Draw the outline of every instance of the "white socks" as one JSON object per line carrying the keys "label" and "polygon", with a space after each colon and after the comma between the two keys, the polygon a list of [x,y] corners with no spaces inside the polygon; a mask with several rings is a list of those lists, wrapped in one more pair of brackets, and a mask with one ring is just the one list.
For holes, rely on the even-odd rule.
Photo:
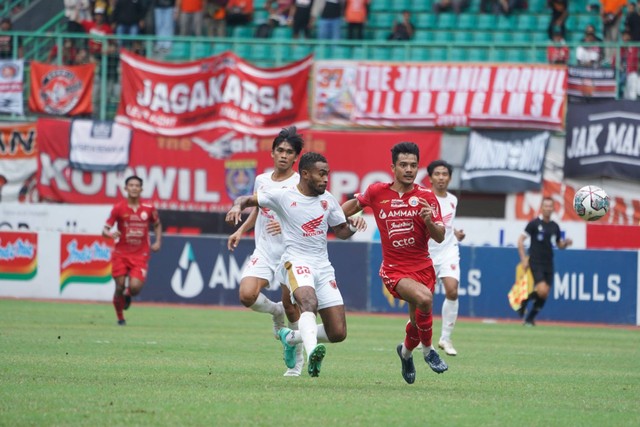
{"label": "white socks", "polygon": [[307,355],[310,355],[316,346],[318,341],[318,328],[316,324],[316,315],[312,312],[303,312],[300,317],[298,322],[299,330],[300,335]]}
{"label": "white socks", "polygon": [[458,312],[459,304],[457,298],[455,301],[445,298],[442,308],[442,327],[441,340],[451,340],[451,335],[453,330],[458,316]]}
{"label": "white socks", "polygon": [[252,309],[254,311],[263,313],[276,314],[278,304],[272,301],[263,294],[259,293],[255,303],[248,308]]}

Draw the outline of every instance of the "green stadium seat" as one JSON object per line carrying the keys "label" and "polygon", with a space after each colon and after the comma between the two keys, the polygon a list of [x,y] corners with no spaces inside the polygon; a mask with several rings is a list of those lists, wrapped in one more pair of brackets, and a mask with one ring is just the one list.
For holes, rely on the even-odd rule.
{"label": "green stadium seat", "polygon": [[233,49],[232,49],[235,54],[240,57],[247,60],[251,58],[252,54],[252,49],[251,45],[247,44],[234,44]]}
{"label": "green stadium seat", "polygon": [[454,32],[443,30],[437,30],[439,31],[434,31],[433,36],[433,42],[437,42],[442,44],[450,42],[453,40]]}
{"label": "green stadium seat", "polygon": [[430,13],[420,13],[416,14],[415,18],[414,23],[417,29],[422,29],[431,30],[435,28],[437,24],[437,19],[435,14],[428,12]]}
{"label": "green stadium seat", "polygon": [[436,21],[436,25],[437,29],[444,30],[455,29],[457,24],[457,16],[452,13],[439,13]]}
{"label": "green stadium seat", "polygon": [[515,62],[519,63],[523,62],[527,62],[529,52],[525,49],[517,48],[507,48],[504,53],[505,55],[505,60],[509,62]]}
{"label": "green stadium seat", "polygon": [[189,55],[189,43],[185,42],[173,42],[171,46],[171,50],[167,56],[167,59],[188,59]]}
{"label": "green stadium seat", "polygon": [[312,50],[311,46],[307,45],[294,44],[292,47],[291,54],[293,60],[296,60],[301,59],[309,55],[312,51]]}
{"label": "green stadium seat", "polygon": [[488,58],[487,49],[475,48],[471,49],[470,48],[467,52],[468,56],[468,60],[474,62],[482,62],[487,61]]}
{"label": "green stadium seat", "polygon": [[518,30],[516,18],[514,15],[504,16],[506,15],[499,15],[497,25],[495,28],[498,30],[507,31],[514,31]]}
{"label": "green stadium seat", "polygon": [[285,39],[289,40],[292,39],[292,28],[287,26],[278,26],[273,29],[271,38],[276,39]]}
{"label": "green stadium seat", "polygon": [[546,63],[548,62],[547,58],[547,54],[545,49],[536,49],[535,51],[530,58],[530,61],[532,61],[536,63]]}
{"label": "green stadium seat", "polygon": [[212,54],[219,54],[226,51],[232,50],[232,45],[229,43],[218,42],[213,44],[212,50]]}
{"label": "green stadium seat", "polygon": [[[432,0],[411,0],[409,10],[410,10],[414,13],[422,12],[426,12],[431,13],[432,9]],[[378,0],[373,0],[371,1],[375,3]]]}
{"label": "green stadium seat", "polygon": [[457,29],[464,30],[476,30],[476,14],[462,13],[458,16],[457,23]]}
{"label": "green stadium seat", "polygon": [[391,5],[393,2],[393,0],[375,0],[371,2],[371,12],[385,12],[391,10]]}
{"label": "green stadium seat", "polygon": [[391,10],[396,12],[400,12],[404,10],[413,10],[411,9],[412,3],[411,5],[411,0],[393,0],[391,3]]}
{"label": "green stadium seat", "polygon": [[192,49],[193,57],[196,58],[202,58],[210,56],[212,52],[212,47],[210,43],[204,43],[198,42],[193,45]]}
{"label": "green stadium seat", "polygon": [[289,57],[290,59],[291,53],[291,45],[287,44],[282,44],[276,43],[271,46],[272,50],[272,56],[275,61],[279,63],[285,63],[290,62]]}
{"label": "green stadium seat", "polygon": [[493,34],[489,31],[477,31],[472,33],[473,35],[473,41],[477,43],[483,43],[487,44],[493,42]]}
{"label": "green stadium seat", "polygon": [[456,42],[460,42],[467,43],[473,41],[473,33],[470,31],[465,31],[459,30],[461,31],[454,31],[453,34],[453,41]]}
{"label": "green stadium seat", "polygon": [[538,15],[536,19],[536,30],[538,31],[542,31],[547,32],[550,21],[550,16],[546,15]]}
{"label": "green stadium seat", "polygon": [[494,31],[493,34],[493,42],[498,43],[510,43],[512,38],[512,33],[507,31]]}
{"label": "green stadium seat", "polygon": [[528,6],[529,4],[528,11],[530,13],[543,13],[547,12],[547,0],[528,0]]}
{"label": "green stadium seat", "polygon": [[360,59],[358,60],[366,59],[367,57],[365,52],[365,48],[360,46],[355,46],[352,50],[353,59]]}
{"label": "green stadium seat", "polygon": [[395,14],[382,12],[378,12],[371,15],[368,21],[368,25],[375,28],[380,29],[384,29],[390,31],[395,19]]}
{"label": "green stadium seat", "polygon": [[372,53],[370,50],[370,57],[372,60],[379,61],[387,61],[391,59],[391,49],[385,48],[376,48],[378,49],[373,49]]}
{"label": "green stadium seat", "polygon": [[537,20],[536,16],[528,14],[523,14],[518,16],[517,17],[517,29],[519,32],[532,31],[537,31]]}
{"label": "green stadium seat", "polygon": [[412,60],[411,59],[410,51],[408,49],[404,48],[401,49],[398,48],[394,49],[390,49],[390,53],[389,58],[390,59],[394,61],[400,61],[404,62]]}
{"label": "green stadium seat", "polygon": [[510,35],[512,35],[511,41],[515,44],[520,44],[527,45],[531,43],[532,42],[533,34],[532,34],[528,32],[514,32]]}
{"label": "green stadium seat", "polygon": [[249,26],[234,26],[231,31],[232,37],[237,38],[253,38],[253,28]]}
{"label": "green stadium seat", "polygon": [[374,32],[373,39],[376,40],[387,40],[390,34],[390,30],[388,29],[376,29]]}
{"label": "green stadium seat", "polygon": [[422,42],[429,41],[433,40],[433,34],[432,30],[427,30],[421,29],[416,31],[414,34],[414,41],[418,42]]}
{"label": "green stadium seat", "polygon": [[531,34],[532,38],[533,43],[545,43],[549,41],[549,37],[546,31],[544,32],[536,32]]}
{"label": "green stadium seat", "polygon": [[339,59],[351,59],[352,57],[352,48],[349,46],[333,46],[333,48],[331,54],[332,58]]}
{"label": "green stadium seat", "polygon": [[433,48],[429,48],[428,53],[427,60],[435,62],[442,62],[447,60],[447,52],[446,48],[440,47],[431,47]]}
{"label": "green stadium seat", "polygon": [[495,30],[497,23],[496,24],[497,19],[495,15],[491,14],[478,14],[476,25],[478,30],[482,30],[489,31]]}
{"label": "green stadium seat", "polygon": [[415,62],[429,60],[429,52],[428,48],[422,47],[415,47],[411,49],[410,61],[417,61]]}
{"label": "green stadium seat", "polygon": [[494,49],[489,50],[488,60],[492,62],[504,62],[505,60],[505,54],[504,49],[498,48]]}
{"label": "green stadium seat", "polygon": [[459,47],[454,47],[448,51],[448,61],[457,62],[465,62],[469,60],[468,58],[469,56],[466,48],[461,47],[457,46]]}

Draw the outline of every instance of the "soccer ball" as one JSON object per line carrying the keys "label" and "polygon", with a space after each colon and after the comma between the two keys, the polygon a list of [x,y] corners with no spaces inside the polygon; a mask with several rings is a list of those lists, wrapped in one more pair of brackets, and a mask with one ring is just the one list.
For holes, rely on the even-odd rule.
{"label": "soccer ball", "polygon": [[598,220],[606,215],[609,209],[609,198],[605,191],[599,187],[590,185],[581,188],[575,193],[573,203],[574,209],[578,216],[587,221],[594,221]]}

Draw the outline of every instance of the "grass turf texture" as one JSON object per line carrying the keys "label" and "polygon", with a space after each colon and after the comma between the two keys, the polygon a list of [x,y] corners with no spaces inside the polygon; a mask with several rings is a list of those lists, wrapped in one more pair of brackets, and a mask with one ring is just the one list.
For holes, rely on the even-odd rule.
{"label": "grass turf texture", "polygon": [[[0,425],[129,426],[310,425],[387,426],[391,425],[546,426],[640,426],[640,330],[541,325],[527,329],[517,323],[490,324],[459,321],[453,337],[460,356],[450,358],[440,352],[451,368],[440,376],[430,371],[419,351],[413,352],[418,376],[414,385],[404,383],[395,347],[403,339],[405,318],[347,314],[349,336],[344,343],[328,345],[320,377],[283,378],[282,345],[271,337],[271,317],[244,310],[216,310],[180,306],[164,307],[136,304],[127,313],[128,327],[117,327],[112,305],[0,300]],[[434,321],[434,342],[439,336],[440,322]]]}

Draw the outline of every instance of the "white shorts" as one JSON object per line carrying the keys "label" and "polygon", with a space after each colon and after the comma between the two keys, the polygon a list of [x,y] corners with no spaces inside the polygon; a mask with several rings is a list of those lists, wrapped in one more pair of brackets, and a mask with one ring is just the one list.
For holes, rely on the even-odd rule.
{"label": "white shorts", "polygon": [[247,262],[240,279],[247,277],[255,277],[269,281],[269,285],[265,288],[268,290],[276,290],[280,288],[280,282],[275,280],[275,273],[278,263],[273,261],[258,250],[255,250]]}
{"label": "white shorts", "polygon": [[460,282],[460,269],[459,256],[454,256],[437,263],[434,262],[434,267],[436,274],[436,278],[440,279],[444,277],[451,277]]}
{"label": "white shorts", "polygon": [[328,265],[324,267],[315,267],[304,261],[294,262],[282,262],[276,273],[276,279],[288,287],[290,291],[292,303],[296,303],[293,294],[296,289],[303,286],[309,286],[314,288],[318,302],[318,310],[340,305],[344,305],[343,299],[336,282],[335,277],[335,272],[332,266]]}

